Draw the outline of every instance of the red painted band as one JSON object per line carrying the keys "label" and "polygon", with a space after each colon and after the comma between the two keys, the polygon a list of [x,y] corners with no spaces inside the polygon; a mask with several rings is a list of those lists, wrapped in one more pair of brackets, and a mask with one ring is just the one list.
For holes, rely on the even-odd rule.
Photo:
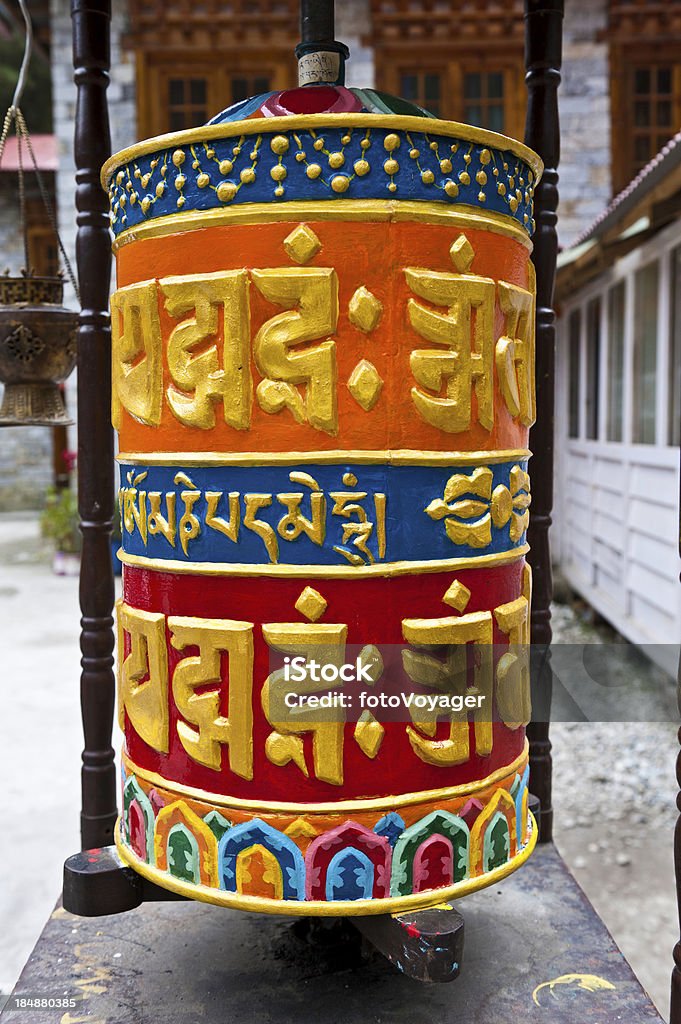
{"label": "red painted band", "polygon": [[[124,575],[124,600],[134,608],[171,615],[247,620],[254,623],[255,657],[253,691],[254,776],[250,782],[231,772],[225,747],[221,771],[214,771],[190,759],[177,736],[178,713],[170,695],[171,719],[169,754],[159,753],[143,743],[126,720],[126,747],[135,764],[183,785],[240,798],[296,802],[319,802],[361,797],[376,797],[450,787],[482,779],[517,758],[524,748],[524,729],[511,730],[498,721],[493,724],[493,749],[489,757],[475,754],[474,725],[469,725],[471,757],[463,764],[443,768],[423,762],[411,747],[405,722],[386,722],[384,739],[377,758],[369,759],[354,740],[355,722],[345,725],[344,782],[338,786],[312,777],[312,736],[305,735],[306,762],[311,774],[307,779],[293,762],[281,767],[270,763],[265,754],[265,742],[272,729],[261,709],[260,692],[270,669],[270,652],[261,634],[260,623],[305,622],[294,607],[307,581],[287,578],[269,579],[179,575],[126,567]],[[487,569],[384,578],[310,580],[328,603],[322,622],[348,624],[348,644],[403,644],[402,623],[403,618],[441,618],[458,614],[441,599],[455,579],[472,592],[465,613],[487,611],[517,598],[521,594],[523,561]],[[170,678],[179,659],[198,653],[190,647],[179,653],[168,644]],[[437,740],[448,737],[449,722],[438,722]],[[494,624],[494,643],[507,644],[509,639]],[[227,715],[228,695],[226,685],[222,713]]]}

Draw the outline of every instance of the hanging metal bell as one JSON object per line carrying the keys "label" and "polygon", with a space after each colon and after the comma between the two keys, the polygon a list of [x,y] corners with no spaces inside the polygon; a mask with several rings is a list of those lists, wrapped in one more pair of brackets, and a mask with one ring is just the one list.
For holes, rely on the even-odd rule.
{"label": "hanging metal bell", "polygon": [[0,276],[0,380],[5,386],[0,413],[0,426],[21,425],[40,425],[51,426],[70,423],[58,385],[68,377],[76,365],[76,336],[78,324],[78,313],[63,306],[63,282],[61,277],[11,276]]}

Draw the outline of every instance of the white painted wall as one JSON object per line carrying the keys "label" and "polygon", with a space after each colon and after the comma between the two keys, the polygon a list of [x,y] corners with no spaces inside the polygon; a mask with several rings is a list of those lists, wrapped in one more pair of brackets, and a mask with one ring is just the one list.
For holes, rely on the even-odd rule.
{"label": "white painted wall", "polygon": [[[672,250],[681,244],[681,220],[629,254],[565,303],[558,331],[556,387],[556,480],[554,524],[552,538],[554,558],[569,583],[632,643],[662,645],[648,652],[669,671],[676,673],[677,646],[681,640],[681,601],[679,543],[679,448],[667,443],[668,403],[670,383],[669,353],[671,308],[670,262]],[[632,435],[633,414],[638,397],[634,392],[633,364],[634,324],[634,279],[636,271],[654,259],[660,260],[658,310],[656,397],[656,435],[654,444],[634,443]],[[626,282],[624,349],[623,441],[605,441],[608,362],[607,291],[622,279]],[[586,440],[586,308],[591,298],[601,295],[599,439]],[[582,309],[579,437],[569,437],[569,316],[577,307]]]}

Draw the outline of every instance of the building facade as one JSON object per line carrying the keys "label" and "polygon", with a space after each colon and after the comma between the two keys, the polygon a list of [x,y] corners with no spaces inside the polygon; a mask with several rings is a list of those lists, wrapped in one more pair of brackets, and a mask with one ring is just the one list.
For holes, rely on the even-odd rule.
{"label": "building facade", "polygon": [[[573,584],[634,640],[650,638],[645,626],[666,609],[669,627],[678,621],[678,596],[674,586],[677,419],[668,375],[674,359],[663,336],[673,318],[677,237],[672,223],[653,239],[609,263],[606,276],[584,282],[562,271],[557,403],[558,498],[553,548]],[[570,0],[566,3],[562,83],[559,96],[562,135],[559,236],[561,249],[568,250],[681,126],[681,0],[656,5],[645,0]],[[114,0],[109,100],[114,151],[139,139],[199,124],[247,94],[296,85],[297,0],[236,0],[227,6],[214,0],[195,6],[154,1],[142,6]],[[522,138],[525,112],[522,0],[433,3],[408,0],[345,0],[337,5],[337,36],[349,44],[348,85],[377,87],[423,105],[441,117],[473,123]],[[75,96],[71,63],[70,0],[49,0],[54,132],[58,156],[55,188],[61,232],[68,252],[73,254],[75,234],[73,143]],[[6,429],[0,436],[0,510],[19,503],[39,504],[53,470],[48,430]],[[0,242],[8,253],[17,232],[15,207],[0,199]],[[653,486],[661,495],[659,524],[646,528],[640,499]],[[657,315],[656,341],[635,342],[637,324],[648,323],[653,306]],[[579,547],[572,504],[589,523],[587,548]],[[620,369],[605,357],[621,323]],[[638,595],[645,590],[655,596],[642,605]],[[579,347],[579,370],[568,360]],[[594,356],[594,330],[603,340]],[[650,384],[653,347],[656,384]],[[619,411],[614,413],[613,394],[620,395]],[[575,398],[575,373],[582,388]]]}
{"label": "building facade", "polygon": [[569,582],[631,641],[650,646],[649,654],[671,672],[675,671],[681,624],[680,560],[678,555],[679,447],[681,436],[681,133],[670,142],[571,249],[560,256],[557,292],[561,312],[558,337],[556,389],[557,494],[553,552]]}

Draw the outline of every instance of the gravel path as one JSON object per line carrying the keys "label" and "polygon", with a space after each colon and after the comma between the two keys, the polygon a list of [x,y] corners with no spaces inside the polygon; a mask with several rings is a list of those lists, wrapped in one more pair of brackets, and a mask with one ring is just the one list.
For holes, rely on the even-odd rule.
{"label": "gravel path", "polygon": [[[678,748],[676,722],[666,721],[557,722],[552,725],[554,830],[556,844],[662,1014],[668,1020],[669,984],[672,948],[679,935],[673,863],[673,829],[677,819],[675,765]],[[584,606],[555,605],[553,630],[558,643],[622,644],[622,640],[607,625],[590,623]],[[638,668],[639,679],[631,681],[660,696],[660,706],[673,706],[674,682],[655,667],[642,661]]]}

